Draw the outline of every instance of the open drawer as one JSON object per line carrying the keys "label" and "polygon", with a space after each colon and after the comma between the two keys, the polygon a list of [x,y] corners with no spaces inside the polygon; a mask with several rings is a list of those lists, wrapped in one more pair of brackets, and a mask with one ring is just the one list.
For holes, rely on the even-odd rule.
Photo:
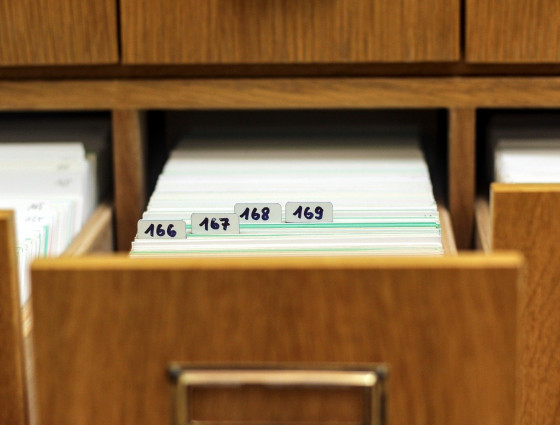
{"label": "open drawer", "polygon": [[[0,325],[2,342],[0,346],[0,374],[3,384],[0,393],[0,423],[23,424],[24,419],[27,415],[25,398],[26,388],[25,380],[26,374],[24,363],[31,367],[30,336],[32,325],[31,305],[30,300],[21,306],[16,253],[16,245],[14,235],[14,219],[12,211],[0,211]],[[98,252],[109,252],[113,250],[112,207],[108,203],[103,203],[97,207],[81,231],[74,239],[62,256],[75,256]]]}
{"label": "open drawer", "polygon": [[490,203],[484,199],[478,199],[476,212],[477,230],[477,239],[481,248],[488,252],[495,250],[514,249],[522,252],[526,259],[526,292],[523,296],[521,328],[520,383],[522,401],[521,402],[520,419],[522,424],[551,424],[557,420],[557,402],[560,398],[560,358],[558,354],[560,347],[560,254],[558,243],[560,228],[557,211],[560,206],[560,184],[509,184],[493,183],[491,187]]}
{"label": "open drawer", "polygon": [[[256,366],[311,367],[382,364],[390,370],[386,401],[388,424],[512,424],[514,420],[519,276],[523,260],[513,253],[488,256],[473,255],[426,258],[356,258],[348,257],[211,259],[134,259],[119,257],[37,259],[32,268],[35,347],[38,409],[41,424],[136,424],[170,423],[174,415],[171,402],[169,369],[172,365],[222,367]],[[195,393],[191,412],[195,421],[277,421],[303,420],[321,422],[361,420],[362,403],[348,394],[315,399],[309,406],[301,402],[301,392],[286,389],[282,394],[266,397],[263,389],[226,391],[206,387]],[[255,416],[243,416],[248,406],[253,408]],[[339,409],[327,408],[329,403],[338,403]]]}

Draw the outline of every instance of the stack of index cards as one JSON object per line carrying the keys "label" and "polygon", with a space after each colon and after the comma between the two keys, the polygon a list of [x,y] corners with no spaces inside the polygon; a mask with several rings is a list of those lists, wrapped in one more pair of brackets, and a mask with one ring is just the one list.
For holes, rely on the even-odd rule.
{"label": "stack of index cards", "polygon": [[499,182],[510,183],[560,183],[560,131],[557,139],[500,139],[495,146],[495,167],[494,172],[495,180]]}
{"label": "stack of index cards", "polygon": [[87,159],[84,146],[80,143],[0,143],[0,209],[10,209],[15,211],[16,225],[16,239],[22,304],[29,298],[28,266],[35,257],[61,254],[81,228],[91,213],[96,202],[96,184],[95,157]]}
{"label": "stack of index cards", "polygon": [[489,159],[493,159],[487,164],[494,181],[506,183],[560,183],[560,127],[557,113],[547,112],[541,113],[502,113],[492,117],[488,127],[488,137]]}
{"label": "stack of index cards", "polygon": [[[139,233],[132,245],[132,256],[244,256],[369,255],[437,255],[443,253],[438,212],[427,166],[417,139],[412,137],[332,139],[316,140],[246,138],[239,140],[188,139],[182,141],[172,153],[160,176],[143,218],[157,224],[158,220],[183,220],[186,226],[186,237],[176,238],[147,238]],[[281,222],[247,222],[241,218],[238,234],[192,234],[191,213],[215,214],[232,213],[237,203],[280,204],[282,208]],[[287,202],[333,203],[332,222],[289,223],[292,212],[287,215],[285,208]]]}

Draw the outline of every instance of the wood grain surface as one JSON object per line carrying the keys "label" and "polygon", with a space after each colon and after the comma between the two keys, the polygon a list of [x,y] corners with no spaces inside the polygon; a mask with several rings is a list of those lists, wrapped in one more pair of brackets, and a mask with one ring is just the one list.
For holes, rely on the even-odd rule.
{"label": "wood grain surface", "polygon": [[118,250],[125,251],[130,251],[132,242],[136,234],[137,226],[137,221],[141,218],[147,202],[146,183],[146,124],[145,113],[135,110],[115,110],[112,115],[113,135],[113,153],[116,236],[116,245]]}
{"label": "wood grain surface", "polygon": [[0,424],[23,425],[27,423],[25,392],[25,382],[21,316],[20,295],[17,274],[17,267],[16,248],[14,230],[14,217],[12,212],[0,211]]}
{"label": "wood grain surface", "polygon": [[441,235],[443,250],[446,255],[457,255],[457,247],[454,234],[452,222],[448,209],[442,205],[438,203],[438,210],[440,222],[441,230]]}
{"label": "wood grain surface", "polygon": [[115,0],[0,0],[0,66],[12,65],[46,65],[118,63],[117,5]]}
{"label": "wood grain surface", "polygon": [[121,26],[123,63],[154,64],[267,63],[371,62],[452,61],[460,58],[460,13],[459,0],[345,0],[235,0],[121,0]]}
{"label": "wood grain surface", "polygon": [[492,225],[492,250],[513,249],[521,251],[526,258],[526,291],[522,299],[521,342],[521,395],[519,425],[551,425],[560,423],[560,355],[560,251],[558,247],[558,241],[560,237],[560,224],[558,220],[558,211],[560,207],[560,185],[513,185],[493,183],[492,188],[491,203]]}
{"label": "wood grain surface", "polygon": [[113,217],[112,206],[108,203],[101,203],[94,211],[83,227],[63,253],[62,256],[81,256],[89,253],[112,252],[114,243],[113,240]]}
{"label": "wood grain surface", "polygon": [[491,251],[491,223],[489,202],[486,197],[478,197],[475,202],[475,249],[480,250],[487,253]]}
{"label": "wood grain surface", "polygon": [[556,107],[560,107],[560,77],[466,77],[462,78],[303,78],[237,79],[157,79],[18,81],[0,81],[0,111],[44,110],[178,109],[300,109],[429,108]]}
{"label": "wood grain surface", "polygon": [[[304,363],[389,363],[390,371],[388,406],[391,424],[470,425],[513,424],[514,414],[518,279],[522,260],[515,254],[487,256],[468,255],[433,258],[317,258],[271,259],[133,259],[122,257],[65,258],[36,260],[32,268],[39,409],[42,425],[129,425],[170,423],[169,379],[165,374],[170,362],[219,364]],[[296,403],[285,409],[302,407]]]}
{"label": "wood grain surface", "polygon": [[466,249],[471,248],[473,239],[473,231],[475,187],[475,165],[476,115],[476,110],[470,109],[449,109],[448,157],[448,189],[449,209],[453,222],[455,238],[459,249]]}
{"label": "wood grain surface", "polygon": [[466,60],[470,62],[519,63],[556,63],[560,61],[560,7],[557,1],[543,0],[466,0]]}

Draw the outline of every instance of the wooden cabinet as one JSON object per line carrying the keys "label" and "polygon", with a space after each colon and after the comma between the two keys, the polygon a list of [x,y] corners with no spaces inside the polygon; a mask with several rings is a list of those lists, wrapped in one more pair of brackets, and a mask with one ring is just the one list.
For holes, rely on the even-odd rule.
{"label": "wooden cabinet", "polygon": [[33,65],[56,65],[117,63],[119,59],[118,48],[116,0],[0,0],[0,66]]}
{"label": "wooden cabinet", "polygon": [[560,5],[559,1],[541,0],[466,0],[466,61],[471,62],[519,63],[535,62],[533,63],[551,63],[560,61]]}
{"label": "wooden cabinet", "polygon": [[459,0],[197,0],[122,0],[121,4],[122,60],[126,64],[279,63],[372,62],[454,61],[460,58],[460,13]]}

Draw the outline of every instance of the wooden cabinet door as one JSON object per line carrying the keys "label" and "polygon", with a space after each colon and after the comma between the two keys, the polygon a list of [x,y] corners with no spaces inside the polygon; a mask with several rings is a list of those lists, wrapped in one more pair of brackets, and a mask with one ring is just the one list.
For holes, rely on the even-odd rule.
{"label": "wooden cabinet door", "polygon": [[0,66],[86,64],[117,63],[118,59],[116,0],[0,0]]}
{"label": "wooden cabinet door", "polygon": [[521,63],[525,62],[544,63],[560,62],[560,2],[556,0],[466,0],[466,7],[466,58],[468,62]]}
{"label": "wooden cabinet door", "polygon": [[121,0],[123,62],[128,63],[181,64],[222,63],[297,63],[453,61],[460,57],[460,13],[459,0]]}

